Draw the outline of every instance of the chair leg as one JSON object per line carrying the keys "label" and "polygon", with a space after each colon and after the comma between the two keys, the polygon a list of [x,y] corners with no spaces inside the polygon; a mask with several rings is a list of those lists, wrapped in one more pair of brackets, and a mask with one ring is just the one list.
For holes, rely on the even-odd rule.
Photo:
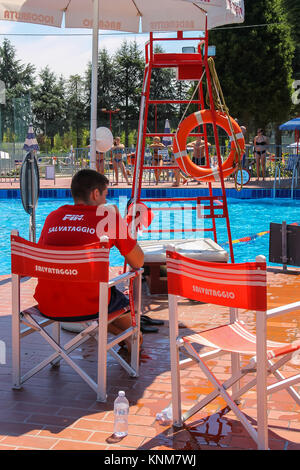
{"label": "chair leg", "polygon": [[[231,353],[231,360],[232,376],[236,376],[239,373],[240,369],[240,355],[237,353]],[[236,308],[230,308],[230,322],[233,323],[237,320],[238,320],[238,309]],[[232,390],[232,395],[237,394],[240,386],[240,385],[239,381],[233,385]]]}
{"label": "chair leg", "polygon": [[[52,336],[54,340],[55,340],[57,344],[60,344],[60,322],[54,322],[52,326]],[[60,359],[62,358],[58,358],[58,359],[51,362],[52,367],[59,367],[60,365]]]}
{"label": "chair leg", "polygon": [[169,298],[170,320],[169,324],[170,340],[170,349],[171,371],[172,395],[172,402],[173,424],[176,427],[182,427],[181,397],[180,388],[180,376],[179,353],[179,349],[177,344],[178,330],[178,317],[177,296],[169,294]]}
{"label": "chair leg", "polygon": [[21,381],[20,358],[20,325],[19,318],[13,318],[17,315],[13,315],[12,324],[12,377],[13,381],[12,386],[13,389],[21,389]]}
{"label": "chair leg", "polygon": [[[300,396],[298,392],[293,388],[295,387],[285,385],[285,387],[284,387],[286,390],[295,401],[299,406],[300,404]],[[288,380],[290,379],[284,379],[286,378],[282,375],[280,371],[274,371],[273,373],[276,378],[277,378],[279,382],[282,381],[286,381],[286,384],[288,384]],[[299,373],[298,375],[297,382],[300,381],[299,378]],[[274,384],[274,388],[276,392],[276,384]],[[271,386],[270,389],[272,388]]]}
{"label": "chair leg", "polygon": [[102,402],[106,402],[106,391],[107,369],[107,334],[108,320],[107,322],[108,314],[108,293],[107,284],[103,283],[100,283],[99,294],[99,316],[98,321],[99,325],[98,332],[98,354],[97,385],[97,401]]}
{"label": "chair leg", "polygon": [[140,349],[140,328],[141,306],[141,275],[138,275],[133,282],[133,294],[135,310],[136,330],[132,337],[131,360],[131,366],[135,371],[136,375],[134,376],[138,377],[139,373]]}
{"label": "chair leg", "polygon": [[21,389],[21,381],[20,358],[20,276],[12,274],[12,279],[12,380],[13,378],[12,388],[17,389]]}
{"label": "chair leg", "polygon": [[[283,388],[285,388],[290,395],[295,401],[300,406],[300,396],[298,392],[291,386],[294,383],[298,383],[299,380],[296,378],[300,375],[295,376],[297,381],[292,383],[290,381],[291,377],[287,378],[277,369],[281,367],[287,362],[291,360],[292,354],[285,356],[280,359],[274,364],[272,360],[268,360],[269,367],[268,372],[274,375],[278,382],[281,382]],[[274,390],[281,388],[280,384],[274,384],[267,387],[268,394]],[[289,381],[291,384],[289,386]]]}
{"label": "chair leg", "polygon": [[[220,395],[225,401],[241,422],[250,435],[257,444],[258,442],[258,434],[248,420],[244,414],[238,407],[236,403],[228,393],[226,389],[231,387],[235,381],[241,379],[238,375],[236,379],[232,378],[222,384],[215,376],[206,364],[198,357],[197,361],[199,366],[208,379],[215,388],[215,391],[208,395],[207,399],[205,398],[194,407],[193,413],[187,412],[184,418],[189,417],[203,407],[213,399]],[[193,347],[189,343],[185,343],[184,345],[190,355],[195,356],[196,358],[197,354]]]}
{"label": "chair leg", "polygon": [[268,449],[268,431],[267,408],[267,366],[266,329],[267,328],[266,321],[266,317],[265,312],[256,311],[256,338],[257,374],[257,422],[258,444],[258,450],[264,450]]}

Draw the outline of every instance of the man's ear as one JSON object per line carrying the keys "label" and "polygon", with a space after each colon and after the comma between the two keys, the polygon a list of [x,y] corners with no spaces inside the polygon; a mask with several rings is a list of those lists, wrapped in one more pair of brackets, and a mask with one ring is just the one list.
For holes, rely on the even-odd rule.
{"label": "man's ear", "polygon": [[92,201],[96,201],[98,198],[100,194],[99,190],[96,188],[92,190],[90,194],[90,200]]}

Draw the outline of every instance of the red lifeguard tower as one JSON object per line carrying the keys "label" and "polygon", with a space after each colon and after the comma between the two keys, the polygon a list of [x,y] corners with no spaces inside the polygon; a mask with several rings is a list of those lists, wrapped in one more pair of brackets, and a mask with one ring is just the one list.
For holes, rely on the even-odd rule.
{"label": "red lifeguard tower", "polygon": [[[222,249],[217,243],[216,218],[225,218],[226,222],[230,260],[234,263],[234,257],[223,172],[217,125],[217,119],[219,112],[215,107],[214,96],[215,91],[209,61],[208,33],[207,29],[200,38],[184,36],[183,32],[178,31],[175,37],[159,37],[155,38],[154,33],[150,33],[150,38],[145,47],[145,53],[146,61],[142,91],[133,183],[131,198],[134,206],[141,202],[146,205],[152,202],[168,201],[177,201],[181,203],[191,202],[195,204],[194,210],[197,210],[198,217],[212,220],[211,227],[181,229],[173,228],[172,233],[185,232],[185,237],[187,232],[203,231],[212,233],[212,239],[206,238],[189,240],[185,238],[184,243],[191,241],[194,245],[195,256],[199,253],[199,258],[214,261],[227,261],[226,256],[220,256]],[[147,131],[149,106],[153,105],[158,106],[169,103],[178,104],[196,104],[199,111],[207,109],[203,83],[206,78],[206,88],[209,106],[211,112],[217,161],[218,165],[219,184],[221,191],[221,195],[215,195],[212,181],[208,182],[209,195],[192,197],[152,198],[141,198],[143,174],[145,170],[155,169],[159,167],[144,164],[146,138],[156,136],[163,137],[171,135],[169,134]],[[197,96],[190,99],[175,100],[165,99],[156,100],[151,97],[151,81],[152,71],[156,68],[176,68],[176,80],[191,80],[197,82]],[[149,267],[149,286],[152,293],[166,292],[166,281],[163,277],[161,268],[164,263],[163,253],[166,245],[171,241],[164,239],[164,234],[167,230],[154,230],[162,235],[162,240],[155,240],[155,250],[149,241],[140,242],[145,252],[145,267]],[[194,52],[167,53],[155,52],[155,45],[156,41],[190,41],[196,41],[197,45]],[[190,132],[190,136],[202,136],[205,141],[205,152],[206,168],[210,167],[209,151],[207,141],[207,124],[197,127],[196,132]],[[157,256],[157,246],[161,245],[161,257]],[[179,169],[176,162],[167,169]],[[153,233],[151,226],[143,233]],[[175,243],[180,250],[178,240],[172,240],[171,243]],[[207,256],[207,248],[211,248],[211,256]],[[211,243],[209,247],[204,246],[208,239]],[[200,244],[198,250],[195,246],[197,240]],[[176,132],[170,136],[176,137]],[[202,211],[198,210],[202,204]],[[173,209],[180,211],[180,207]],[[204,252],[202,258],[200,252]]]}

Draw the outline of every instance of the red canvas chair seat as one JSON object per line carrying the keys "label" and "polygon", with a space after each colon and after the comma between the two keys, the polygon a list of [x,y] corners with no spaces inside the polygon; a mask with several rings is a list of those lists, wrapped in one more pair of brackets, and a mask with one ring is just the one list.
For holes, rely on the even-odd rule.
{"label": "red canvas chair seat", "polygon": [[[91,245],[70,247],[39,246],[18,236],[18,232],[13,231],[11,237],[12,295],[12,344],[13,356],[12,367],[14,388],[21,388],[22,384],[50,363],[57,366],[60,360],[64,359],[96,393],[98,401],[106,401],[106,371],[107,353],[111,354],[131,376],[137,377],[139,370],[140,310],[141,288],[141,269],[133,272],[127,272],[109,281],[109,252],[108,241],[105,236],[100,242]],[[60,321],[49,319],[40,312],[37,305],[21,310],[21,298],[20,279],[25,276],[51,280],[76,283],[85,283],[95,282],[99,283],[99,299],[98,318],[89,322],[79,321],[85,328],[65,344],[61,345],[60,336]],[[21,338],[37,331],[53,348],[55,352],[21,376]],[[92,337],[98,342],[97,355],[97,381],[95,381],[69,356],[71,352]],[[126,307],[108,314],[108,293],[110,288],[124,282],[129,282],[130,308]],[[129,310],[131,314],[131,326],[109,341],[107,331],[108,324]],[[131,339],[131,361],[129,365],[118,353],[114,347],[126,339]],[[52,324],[52,332],[47,331],[45,327]],[[72,317],[72,322],[77,321]]]}
{"label": "red canvas chair seat", "polygon": [[[295,401],[300,406],[300,396],[293,386],[300,383],[300,373],[285,378],[279,368],[290,360],[294,352],[300,349],[300,340],[289,344],[268,340],[266,336],[267,319],[295,311],[300,310],[300,301],[267,311],[266,270],[265,258],[260,256],[253,263],[224,264],[204,262],[185,257],[175,252],[174,247],[170,246],[166,253],[167,263],[169,315],[173,422],[173,426],[181,426],[185,420],[192,416],[217,397],[221,395],[257,444],[259,449],[268,449],[267,395],[285,389]],[[228,324],[180,337],[178,326],[178,300],[179,296],[196,301],[229,307]],[[214,390],[195,404],[191,409],[182,414],[181,409],[180,370],[196,362],[213,386]],[[237,405],[237,401],[244,393],[256,386],[257,410],[257,430]],[[208,364],[210,360],[230,352],[231,362],[231,377],[223,383],[217,377],[217,372],[212,372]],[[238,318],[238,308],[256,311],[256,334],[252,334]],[[252,376],[243,387],[241,379],[250,372]],[[273,374],[277,381],[267,385],[268,374]],[[240,355],[245,355],[249,362],[241,366]],[[179,351],[185,354],[189,359],[179,360]],[[197,352],[194,343],[204,346]]]}
{"label": "red canvas chair seat", "polygon": [[[129,311],[129,307],[125,307],[107,314],[107,320],[108,324],[115,320],[117,318],[121,316]],[[44,319],[48,317],[46,317],[41,313],[38,307],[38,304],[23,310],[21,314],[26,314],[38,316]],[[83,320],[76,322],[79,323],[85,323],[87,322]],[[70,321],[74,322],[74,318]],[[64,323],[66,323],[66,320],[64,320]],[[48,321],[54,321],[52,320],[48,319],[50,320]]]}
{"label": "red canvas chair seat", "polygon": [[[240,321],[236,321],[232,324],[221,326],[183,337],[183,341],[191,343],[196,343],[213,348],[248,355],[256,355],[256,335],[246,329]],[[285,354],[292,353],[300,349],[300,341],[296,341],[292,343],[284,343],[267,340],[266,344],[267,350],[267,358],[270,359],[278,357]]]}

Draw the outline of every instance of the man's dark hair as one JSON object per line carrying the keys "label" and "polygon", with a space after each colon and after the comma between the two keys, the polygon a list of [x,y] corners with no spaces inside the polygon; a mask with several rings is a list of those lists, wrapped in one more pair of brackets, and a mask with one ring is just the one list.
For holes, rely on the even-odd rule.
{"label": "man's dark hair", "polygon": [[103,175],[94,170],[90,169],[84,169],[79,171],[73,176],[71,184],[71,190],[72,196],[74,200],[81,200],[86,203],[88,203],[90,194],[94,189],[98,189],[101,195],[106,188],[110,181]]}

